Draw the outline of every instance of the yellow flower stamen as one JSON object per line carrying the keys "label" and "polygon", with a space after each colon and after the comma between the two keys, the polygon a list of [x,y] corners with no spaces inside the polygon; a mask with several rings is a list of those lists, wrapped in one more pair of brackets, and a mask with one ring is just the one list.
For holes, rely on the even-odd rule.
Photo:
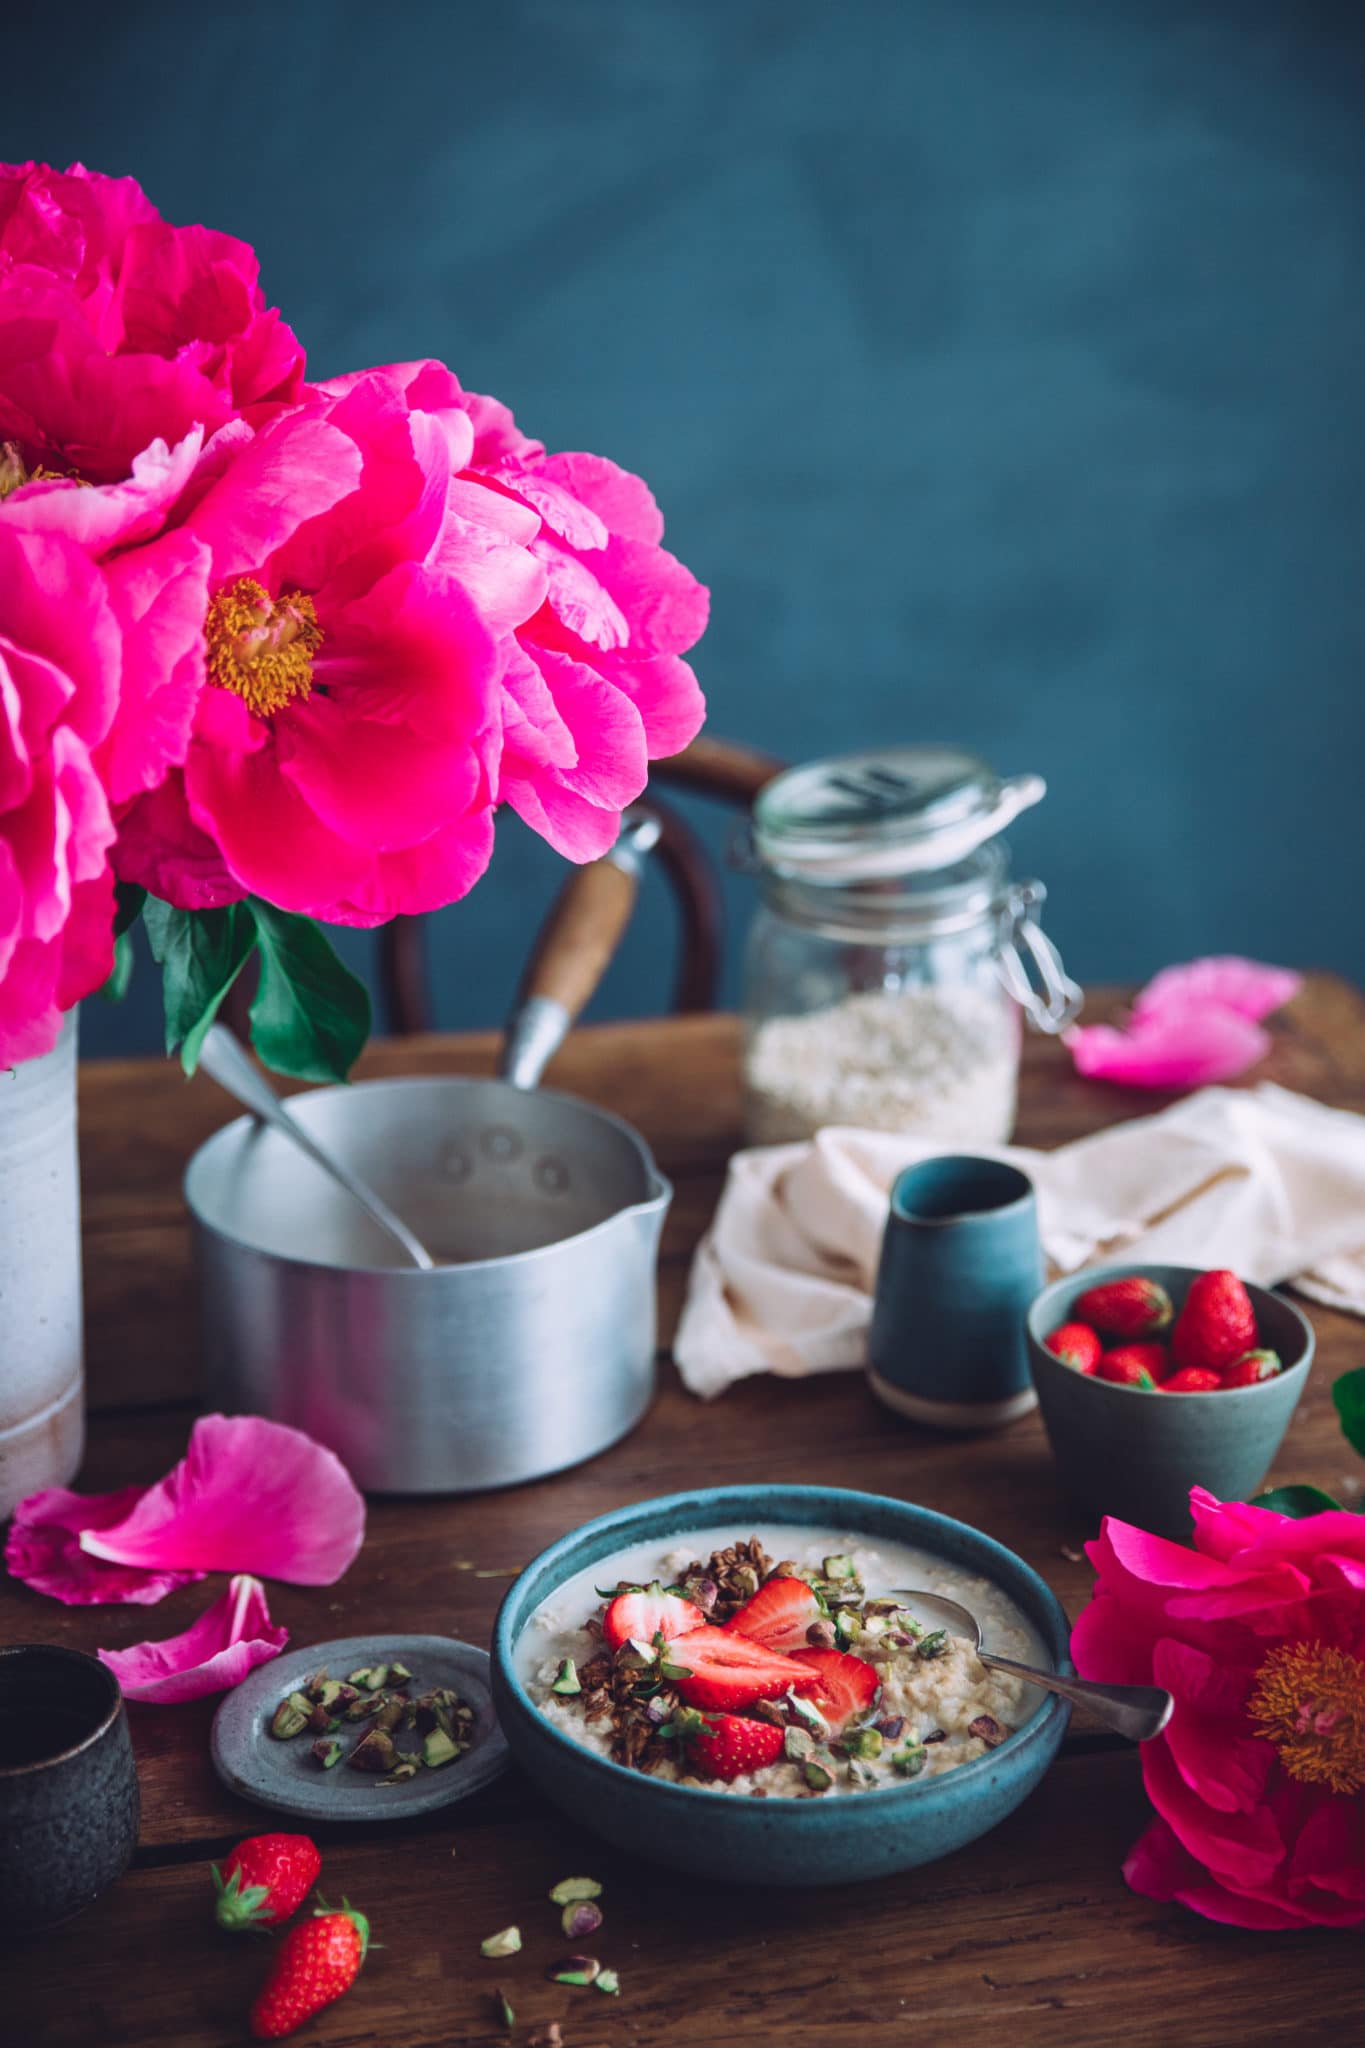
{"label": "yellow flower stamen", "polygon": [[1267,1655],[1247,1706],[1258,1735],[1274,1743],[1288,1775],[1303,1783],[1328,1785],[1334,1792],[1350,1796],[1365,1786],[1365,1664],[1347,1652],[1315,1641],[1279,1645]]}
{"label": "yellow flower stamen", "polygon": [[60,480],[65,477],[78,482],[84,482],[73,472],[64,472],[40,466],[28,470],[17,444],[9,441],[0,442],[0,502],[28,483],[46,480]]}
{"label": "yellow flower stamen", "polygon": [[255,715],[265,719],[297,698],[307,699],[312,690],[312,657],[324,639],[312,599],[301,592],[286,593],[273,602],[264,588],[252,578],[244,577],[218,591],[210,602],[205,625],[208,670],[212,681],[240,696]]}

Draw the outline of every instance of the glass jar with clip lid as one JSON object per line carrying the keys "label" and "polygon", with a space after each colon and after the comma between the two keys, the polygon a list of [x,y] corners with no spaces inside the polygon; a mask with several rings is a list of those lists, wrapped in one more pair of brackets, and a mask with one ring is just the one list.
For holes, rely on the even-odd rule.
{"label": "glass jar with clip lid", "polygon": [[1011,881],[1003,828],[1046,793],[1040,776],[999,779],[984,762],[958,748],[915,746],[839,757],[788,770],[763,787],[753,809],[751,854],[762,896],[745,951],[745,1125],[751,1143],[794,1141],[834,1124],[931,1134],[956,1145],[1007,1141],[1014,1128],[1022,1021],[1057,1034],[1078,1014],[1083,997],[1037,919],[1046,892],[1038,881]]}

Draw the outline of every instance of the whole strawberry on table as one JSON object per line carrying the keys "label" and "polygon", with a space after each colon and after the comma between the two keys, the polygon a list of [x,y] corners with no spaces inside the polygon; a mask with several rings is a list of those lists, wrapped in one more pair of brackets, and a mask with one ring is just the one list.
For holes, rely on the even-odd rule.
{"label": "whole strawberry on table", "polygon": [[1174,1394],[1209,1393],[1251,1386],[1276,1376],[1284,1369],[1278,1353],[1260,1344],[1254,1308],[1244,1283],[1229,1269],[1211,1269],[1194,1279],[1178,1317],[1166,1288],[1140,1273],[1097,1284],[1075,1298],[1068,1320],[1045,1338],[1046,1348],[1080,1375],[1139,1390]]}
{"label": "whole strawberry on table", "polygon": [[[274,2040],[288,2035],[341,1996],[353,1985],[369,1949],[369,1924],[346,1900],[334,1911],[319,1897],[311,1915],[294,1923],[275,1949],[266,1978],[251,2007],[248,2024],[254,2040]],[[247,1838],[235,1846],[222,1865],[211,1867],[216,1894],[215,1918],[225,1930],[266,1932],[298,1911],[321,1872],[321,1856],[310,1837],[280,1832]]]}

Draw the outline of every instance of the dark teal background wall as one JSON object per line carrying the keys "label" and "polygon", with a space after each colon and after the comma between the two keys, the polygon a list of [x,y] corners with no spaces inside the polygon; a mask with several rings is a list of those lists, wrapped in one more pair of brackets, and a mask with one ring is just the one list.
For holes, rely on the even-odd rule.
{"label": "dark teal background wall", "polygon": [[[169,217],[206,220],[251,239],[317,373],[435,352],[554,445],[598,448],[648,475],[666,509],[671,545],[713,586],[713,626],[698,655],[716,730],[793,754],[912,738],[951,738],[1050,779],[1047,807],[1015,830],[1016,859],[1050,884],[1049,922],[1081,977],[1132,977],[1201,950],[1236,948],[1365,974],[1361,915],[1365,488],[1365,145],[1362,10],[1349,5],[1077,0],[507,0],[499,4],[127,5],[12,11],[4,31],[4,151],[137,173]],[[433,926],[444,1023],[496,1021],[558,868],[511,819],[483,888]],[[672,941],[660,891],[603,996],[608,1012],[658,1007]],[[149,989],[123,1012],[89,1016],[86,1049],[152,1042]]]}

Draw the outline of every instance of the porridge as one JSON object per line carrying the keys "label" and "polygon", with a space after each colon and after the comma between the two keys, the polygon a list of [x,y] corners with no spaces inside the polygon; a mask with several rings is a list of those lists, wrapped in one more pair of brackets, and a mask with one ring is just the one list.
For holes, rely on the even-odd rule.
{"label": "porridge", "polygon": [[907,1587],[957,1600],[978,1618],[987,1649],[1046,1668],[1050,1661],[1034,1628],[994,1583],[922,1550],[778,1525],[743,1539],[718,1528],[635,1546],[569,1579],[530,1619],[517,1644],[518,1672],[537,1706],[574,1740],[608,1758],[672,1782],[758,1796],[810,1797],[901,1783],[938,1774],[989,1752],[1031,1716],[1043,1695],[1024,1681],[985,1668],[967,1642],[945,1630],[930,1608],[896,1596]]}

